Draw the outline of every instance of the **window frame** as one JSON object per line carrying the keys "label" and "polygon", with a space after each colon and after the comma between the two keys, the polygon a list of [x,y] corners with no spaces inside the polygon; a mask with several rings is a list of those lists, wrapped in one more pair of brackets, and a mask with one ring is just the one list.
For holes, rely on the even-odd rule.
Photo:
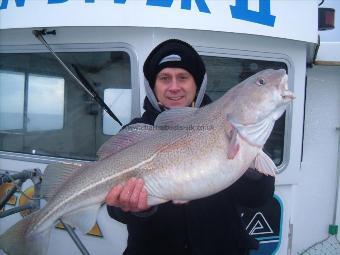
{"label": "window frame", "polygon": [[[219,48],[200,46],[195,46],[195,48],[201,56],[232,58],[252,60],[257,60],[277,62],[281,62],[286,64],[288,72],[288,88],[294,93],[294,85],[295,69],[293,60],[287,55],[279,53],[265,52],[246,50],[237,49]],[[277,174],[284,172],[287,168],[290,158],[291,137],[292,121],[292,104],[289,104],[286,110],[285,122],[284,137],[284,141],[283,156],[281,164],[277,168]]]}
{"label": "window frame", "polygon": [[[75,44],[71,43],[69,44],[50,44],[50,45],[54,52],[58,53],[77,52],[81,53],[92,52],[105,52],[120,51],[128,54],[130,60],[131,76],[131,118],[139,117],[141,112],[140,109],[140,92],[138,62],[136,51],[129,43],[87,43]],[[57,162],[87,162],[90,160],[82,159],[65,158],[56,156],[47,156],[5,151],[0,149],[0,158],[38,163],[42,163],[47,164]],[[22,45],[18,46],[16,45],[0,46],[0,54],[31,53],[50,53],[43,45]],[[67,109],[67,102],[64,102],[64,119],[65,117],[65,109]],[[26,89],[26,80],[28,76],[25,72],[21,72],[25,74],[25,91]],[[41,75],[34,71],[33,75]],[[13,72],[19,72],[21,71],[11,70]],[[26,110],[27,106],[24,106],[24,110]],[[23,135],[25,133],[21,132],[19,133]],[[63,124],[65,126],[65,118]],[[63,96],[66,97],[66,92]],[[33,131],[36,132],[43,132],[41,131]]]}

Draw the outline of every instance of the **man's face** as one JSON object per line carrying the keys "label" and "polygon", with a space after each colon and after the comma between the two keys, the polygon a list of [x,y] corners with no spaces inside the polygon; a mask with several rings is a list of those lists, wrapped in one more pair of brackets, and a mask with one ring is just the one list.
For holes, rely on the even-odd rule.
{"label": "man's face", "polygon": [[180,68],[163,68],[158,74],[156,78],[155,85],[155,92],[158,102],[162,105],[167,108],[183,107],[191,105],[195,97],[196,93],[196,86],[195,81],[193,77],[189,72],[184,69]]}

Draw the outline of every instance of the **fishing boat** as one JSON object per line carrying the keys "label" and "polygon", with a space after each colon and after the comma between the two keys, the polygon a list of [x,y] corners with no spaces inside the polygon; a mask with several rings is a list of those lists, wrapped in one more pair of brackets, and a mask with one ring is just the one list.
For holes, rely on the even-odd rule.
{"label": "fishing boat", "polygon": [[[260,242],[260,248],[250,255],[301,254],[332,235],[338,241],[337,227],[340,223],[339,155],[340,96],[340,3],[336,0],[238,0],[222,1],[200,0],[113,0],[109,1],[81,0],[41,0],[37,1],[19,0],[1,0],[0,5],[0,183],[1,212],[0,217],[0,234],[26,215],[44,205],[38,194],[41,180],[41,175],[48,164],[58,162],[82,163],[96,160],[98,148],[132,119],[142,114],[145,95],[142,66],[151,49],[166,39],[177,38],[190,43],[201,55],[207,68],[208,78],[207,93],[214,101],[236,84],[255,73],[266,68],[284,69],[288,72],[289,87],[297,97],[277,123],[264,149],[278,167],[274,198],[261,208],[242,208],[242,215],[247,231]],[[127,233],[126,226],[111,219],[103,206],[92,231],[85,235],[60,223],[52,230],[48,255],[61,254],[121,254],[126,247]]]}

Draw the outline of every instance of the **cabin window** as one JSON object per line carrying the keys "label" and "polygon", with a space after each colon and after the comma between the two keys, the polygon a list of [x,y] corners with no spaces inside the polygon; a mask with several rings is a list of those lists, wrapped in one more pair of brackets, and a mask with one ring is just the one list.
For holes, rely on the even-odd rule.
{"label": "cabin window", "polygon": [[64,95],[64,79],[55,77],[41,76],[31,74],[0,71],[0,97],[1,101],[0,106],[0,130],[4,132],[7,131],[15,131],[19,132],[30,131],[36,131],[62,129],[63,125]]}
{"label": "cabin window", "polygon": [[[288,67],[284,62],[259,60],[238,58],[234,58],[214,56],[202,56],[204,62],[206,66],[208,77],[207,93],[212,100],[216,100],[231,88],[252,75],[260,71],[268,68],[275,69],[285,69],[288,73]],[[280,165],[283,161],[284,147],[285,121],[285,114],[276,121],[274,128],[264,147],[264,151],[271,157],[276,165]]]}
{"label": "cabin window", "polygon": [[29,74],[28,77],[27,109],[27,132],[38,131],[44,131],[61,129],[63,128],[64,108],[64,80],[63,78]]}
{"label": "cabin window", "polygon": [[24,73],[10,72],[0,70],[0,131],[11,131],[22,130],[24,125],[24,105],[25,75]]}
{"label": "cabin window", "polygon": [[[86,160],[95,160],[98,148],[112,135],[118,132],[121,127],[110,117],[103,113],[103,109],[91,98],[50,53],[0,53],[0,151],[32,154],[32,159],[37,158],[33,155]],[[77,69],[98,94],[103,98],[116,116],[126,125],[130,120],[132,108],[132,91],[131,64],[130,55],[124,51],[115,51],[77,52],[57,52],[58,55],[73,72]]]}

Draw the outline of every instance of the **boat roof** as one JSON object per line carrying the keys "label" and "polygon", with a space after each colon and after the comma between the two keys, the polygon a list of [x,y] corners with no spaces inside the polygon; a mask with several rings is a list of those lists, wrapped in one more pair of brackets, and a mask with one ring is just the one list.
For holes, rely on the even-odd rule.
{"label": "boat roof", "polygon": [[151,0],[140,1],[124,0],[101,1],[89,0],[80,1],[54,0],[29,1],[21,0],[13,1],[3,0],[0,6],[0,14],[1,18],[0,29],[29,28],[78,27],[105,27],[109,26],[124,27],[153,27],[187,29],[237,33],[257,35],[289,39],[312,43],[317,43],[318,33],[318,8],[317,1],[303,0],[287,0],[283,1],[275,0],[253,0],[217,1],[199,0],[195,1]]}

